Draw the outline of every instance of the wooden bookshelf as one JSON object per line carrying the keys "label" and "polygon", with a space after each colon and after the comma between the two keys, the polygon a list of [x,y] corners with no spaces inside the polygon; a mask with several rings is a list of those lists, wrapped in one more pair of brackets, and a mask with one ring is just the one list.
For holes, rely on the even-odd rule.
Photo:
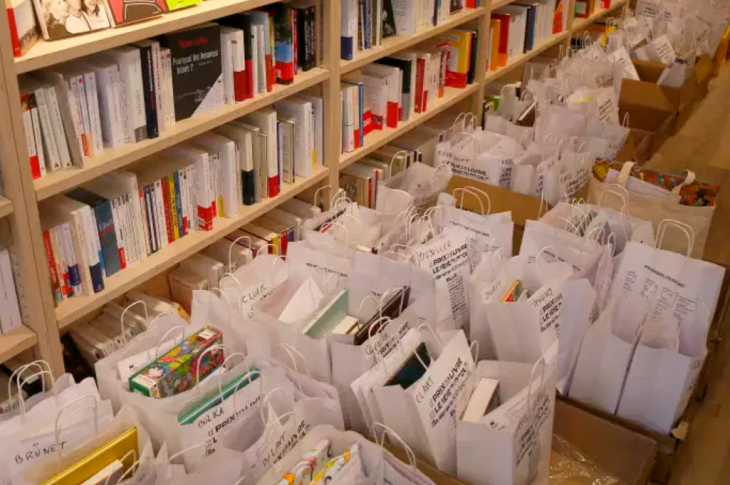
{"label": "wooden bookshelf", "polygon": [[3,197],[0,197],[0,218],[6,217],[12,214],[14,209],[13,208],[13,202]]}
{"label": "wooden bookshelf", "polygon": [[616,12],[627,4],[627,0],[618,2],[614,2],[610,8],[598,10],[588,17],[584,19],[575,19],[573,22],[572,32],[576,33],[585,29],[597,21],[608,15],[609,13]]}
{"label": "wooden bookshelf", "polygon": [[[0,160],[4,182],[4,198],[0,198],[0,245],[10,247],[21,303],[24,327],[0,337],[0,362],[31,348],[35,357],[47,360],[57,375],[64,371],[60,335],[77,322],[97,312],[108,302],[141,285],[164,279],[164,273],[188,257],[303,191],[324,183],[337,187],[340,169],[357,161],[438,114],[459,105],[480,114],[485,85],[518,69],[531,59],[548,51],[555,53],[558,45],[569,46],[570,36],[625,4],[621,2],[586,19],[569,19],[567,31],[550,37],[529,52],[513,57],[507,66],[489,72],[486,67],[490,12],[513,0],[482,0],[479,8],[455,13],[441,25],[420,29],[412,36],[400,36],[384,39],[381,46],[360,52],[353,61],[340,60],[341,6],[340,0],[317,0],[322,12],[318,33],[323,36],[323,55],[321,67],[299,74],[291,85],[277,85],[270,93],[174,124],[157,138],[104,151],[81,166],[55,172],[35,181],[31,177],[19,100],[18,76],[129,43],[271,4],[277,0],[208,0],[190,8],[137,24],[49,42],[39,41],[21,58],[13,58],[6,15],[0,17],[0,104],[5,129],[0,130]],[[107,279],[103,292],[69,299],[54,308],[37,202],[69,190],[105,173],[124,167],[173,145],[313,86],[319,86],[324,100],[324,166],[314,169],[310,177],[291,184],[283,184],[280,195],[251,206],[240,206],[235,217],[218,219],[211,231],[193,233]],[[340,82],[343,76],[379,59],[411,47],[453,28],[468,27],[478,33],[475,81],[464,89],[447,88],[444,97],[437,100],[426,113],[413,114],[396,128],[373,132],[366,137],[365,146],[347,154],[341,154],[341,115]],[[575,5],[572,0],[563,5],[572,14]]]}

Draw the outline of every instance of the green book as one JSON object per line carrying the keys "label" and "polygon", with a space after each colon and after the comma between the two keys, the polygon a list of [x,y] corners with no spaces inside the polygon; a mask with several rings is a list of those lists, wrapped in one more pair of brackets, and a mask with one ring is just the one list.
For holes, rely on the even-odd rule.
{"label": "green book", "polygon": [[194,423],[200,416],[212,408],[219,405],[226,400],[233,394],[246,386],[260,377],[260,371],[256,368],[252,368],[223,387],[221,392],[216,391],[211,393],[193,406],[186,412],[178,417],[178,423],[182,425],[186,425]]}

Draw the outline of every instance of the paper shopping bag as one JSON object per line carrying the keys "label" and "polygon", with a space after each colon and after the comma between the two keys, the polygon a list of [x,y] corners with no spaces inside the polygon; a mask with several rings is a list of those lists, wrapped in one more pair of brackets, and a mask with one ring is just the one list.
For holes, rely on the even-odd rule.
{"label": "paper shopping bag", "polygon": [[646,300],[640,296],[627,294],[624,298],[609,303],[596,321],[587,331],[583,339],[568,392],[570,397],[591,405],[610,414],[615,414],[623,387],[646,314]]}
{"label": "paper shopping bag", "polygon": [[[618,184],[608,184],[598,181],[595,176],[591,177],[589,184],[588,202],[592,204],[608,205],[627,214],[652,223],[657,234],[663,220],[674,220],[691,227],[693,233],[690,256],[701,259],[714,212],[715,205],[698,207],[679,203],[679,192],[684,184],[678,186],[667,196],[645,195],[632,189],[633,182],[629,184],[629,173],[634,165],[631,161],[624,164],[618,179]],[[685,254],[687,245],[684,239],[673,233],[673,237],[667,238],[664,247],[669,250]],[[690,183],[695,178],[691,173],[687,179]]]}
{"label": "paper shopping bag", "polygon": [[[664,348],[651,346],[640,341],[636,348],[617,410],[617,415],[641,423],[647,427],[665,434],[669,433],[686,408],[707,354],[706,341],[709,328],[709,320],[705,317],[702,305],[698,300],[694,305],[676,301],[672,313],[684,313],[679,329],[676,348]],[[658,308],[654,313],[662,313],[662,323],[672,329],[676,329],[676,323]],[[656,304],[661,307],[666,303],[661,297]]]}
{"label": "paper shopping bag", "polygon": [[457,421],[457,478],[465,483],[477,485],[511,485],[548,484],[548,478],[555,400],[555,387],[557,379],[557,363],[558,343],[556,342],[544,353],[536,363],[517,363],[498,361],[482,361],[478,363],[474,372],[474,379],[487,378],[498,380],[501,405],[477,422]]}
{"label": "paper shopping bag", "polygon": [[464,396],[467,383],[474,369],[474,363],[465,334],[461,331],[449,332],[451,338],[447,341],[432,332],[426,332],[424,338],[431,357],[431,363],[419,380],[405,390],[399,385],[391,385],[372,389],[382,415],[384,424],[393,430],[415,451],[416,455],[447,473],[453,475],[456,471],[456,426],[455,417],[460,414],[466,404]]}
{"label": "paper shopping bag", "polygon": [[[422,214],[428,208],[436,204],[438,194],[444,191],[452,175],[451,169],[444,165],[434,168],[424,164],[416,162],[403,171],[383,182],[379,183],[376,201],[376,210],[391,213],[397,213],[407,209],[409,205],[413,206],[418,214]],[[397,196],[391,193],[395,191],[404,192],[410,196],[406,203],[395,210],[387,206],[387,201]]]}

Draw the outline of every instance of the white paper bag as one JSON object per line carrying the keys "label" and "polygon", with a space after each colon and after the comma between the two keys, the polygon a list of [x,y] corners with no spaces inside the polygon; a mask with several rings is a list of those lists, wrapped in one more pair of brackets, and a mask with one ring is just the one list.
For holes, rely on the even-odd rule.
{"label": "white paper bag", "polygon": [[464,331],[451,332],[452,336],[448,341],[440,341],[434,332],[424,336],[431,356],[431,364],[420,379],[406,390],[397,385],[375,388],[373,391],[382,415],[384,424],[394,430],[415,452],[419,456],[446,473],[452,474],[456,473],[456,418],[466,405],[464,394],[469,379],[474,369],[474,363]]}
{"label": "white paper bag", "polygon": [[422,214],[429,207],[435,205],[439,193],[445,190],[451,177],[451,169],[441,164],[435,168],[416,162],[405,170],[397,174],[386,181],[379,184],[377,192],[376,210],[386,212],[394,212],[392,208],[386,207],[386,201],[392,198],[390,193],[394,190],[402,191],[408,193],[412,198],[395,212],[406,210],[408,206],[412,205],[418,214]]}
{"label": "white paper bag", "polygon": [[549,466],[555,401],[555,387],[557,379],[557,362],[558,344],[556,341],[535,364],[494,361],[482,361],[477,364],[473,377],[475,382],[482,378],[498,379],[501,405],[476,423],[458,420],[457,425],[457,478],[463,482],[478,485],[523,485],[548,483]]}

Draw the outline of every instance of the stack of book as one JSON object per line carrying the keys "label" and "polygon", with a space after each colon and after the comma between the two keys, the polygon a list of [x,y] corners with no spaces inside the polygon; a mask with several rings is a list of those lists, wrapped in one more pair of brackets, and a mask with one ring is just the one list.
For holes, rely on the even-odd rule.
{"label": "stack of book", "polygon": [[9,250],[0,246],[0,333],[6,333],[21,326],[21,318],[17,294],[14,281],[13,270]]}
{"label": "stack of book", "polygon": [[[105,174],[62,196],[51,198],[40,205],[46,251],[56,304],[78,295],[97,293],[104,290],[106,279],[189,235],[191,231],[211,231],[217,219],[237,217],[240,205],[251,205],[279,194],[282,183],[292,183],[301,178],[310,176],[313,166],[321,165],[323,137],[322,130],[322,98],[315,94],[303,94],[277,102],[274,109],[263,109],[138,162],[128,169]],[[287,252],[278,242],[279,255]],[[285,230],[272,224],[272,228],[280,233]]]}
{"label": "stack of book", "polygon": [[423,113],[439,99],[444,96],[446,87],[464,88],[473,81],[475,73],[476,31],[455,29],[417,46],[363,67],[361,71],[346,75],[341,84],[342,114],[342,153],[349,153],[365,145],[367,135],[373,131],[399,127],[399,122],[408,120],[413,113]]}
{"label": "stack of book", "polygon": [[343,0],[341,10],[341,58],[348,61],[356,58],[359,52],[382,45],[382,39],[394,36],[415,35],[418,29],[435,26],[447,21],[450,15],[466,8],[473,9],[480,5],[478,0]]}
{"label": "stack of book", "polygon": [[43,177],[47,173],[75,166],[84,167],[90,159],[108,149],[160,136],[176,122],[272,91],[275,83],[291,84],[296,73],[307,71],[319,64],[315,0],[299,0],[290,4],[274,4],[266,10],[248,12],[164,35],[158,38],[116,48],[20,78],[21,99],[28,152],[33,178]]}
{"label": "stack of book", "polygon": [[566,31],[567,27],[567,17],[564,5],[564,0],[539,0],[513,3],[492,11],[491,18],[488,51],[488,65],[490,70],[495,70],[506,65],[514,57],[529,52],[541,42],[553,35]]}

